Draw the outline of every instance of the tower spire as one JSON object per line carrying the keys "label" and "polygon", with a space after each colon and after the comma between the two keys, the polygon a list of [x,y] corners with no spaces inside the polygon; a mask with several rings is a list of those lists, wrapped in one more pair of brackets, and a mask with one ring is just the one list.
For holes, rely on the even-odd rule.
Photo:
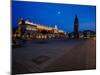
{"label": "tower spire", "polygon": [[58,28],[56,24],[55,27],[56,31]]}
{"label": "tower spire", "polygon": [[79,23],[77,15],[75,16],[74,27],[74,37],[77,38],[79,37],[78,33],[79,27]]}

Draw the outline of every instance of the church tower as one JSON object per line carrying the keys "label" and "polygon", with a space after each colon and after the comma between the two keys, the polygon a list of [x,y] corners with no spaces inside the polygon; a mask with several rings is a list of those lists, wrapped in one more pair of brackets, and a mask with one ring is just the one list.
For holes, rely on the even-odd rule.
{"label": "church tower", "polygon": [[56,24],[55,27],[56,31],[58,28]]}
{"label": "church tower", "polygon": [[79,31],[78,33],[79,29],[79,23],[78,18],[79,17],[75,16],[74,27],[74,38],[79,38]]}

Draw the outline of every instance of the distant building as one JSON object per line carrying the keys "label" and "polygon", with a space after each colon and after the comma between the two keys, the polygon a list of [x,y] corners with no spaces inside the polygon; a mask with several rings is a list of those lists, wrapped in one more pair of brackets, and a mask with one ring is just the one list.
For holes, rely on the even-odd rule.
{"label": "distant building", "polygon": [[[34,23],[24,20],[23,21],[22,17],[18,23],[18,28],[15,34],[15,35],[20,36],[18,37],[31,38],[53,38],[51,37],[55,38],[53,37],[61,38],[59,37],[64,37],[65,35],[63,30],[59,30],[57,27],[57,26],[56,24],[54,28],[52,27],[50,27],[38,24]],[[16,33],[17,33],[18,34],[16,34]]]}
{"label": "distant building", "polygon": [[87,38],[96,37],[96,32],[91,30],[84,30],[83,33],[84,34],[84,38]]}
{"label": "distant building", "polygon": [[77,15],[75,18],[74,25],[74,38],[79,38],[79,23]]}

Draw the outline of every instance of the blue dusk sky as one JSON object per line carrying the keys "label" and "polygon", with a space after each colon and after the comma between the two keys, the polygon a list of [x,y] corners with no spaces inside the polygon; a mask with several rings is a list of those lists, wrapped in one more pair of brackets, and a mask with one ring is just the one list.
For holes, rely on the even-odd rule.
{"label": "blue dusk sky", "polygon": [[79,31],[87,30],[91,30],[95,31],[96,27],[96,6],[92,6],[80,5],[64,4],[49,3],[33,2],[17,1],[12,1],[12,27],[16,27],[18,24],[19,19],[22,18],[31,22],[48,26],[53,27],[56,25],[59,27],[57,28],[63,30],[67,32],[72,32],[74,28],[73,28],[74,26],[74,22],[76,14],[77,15],[79,22]]}

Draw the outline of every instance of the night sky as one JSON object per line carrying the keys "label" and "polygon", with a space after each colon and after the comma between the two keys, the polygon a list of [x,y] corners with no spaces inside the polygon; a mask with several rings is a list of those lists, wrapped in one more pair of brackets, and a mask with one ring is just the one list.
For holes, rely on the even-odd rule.
{"label": "night sky", "polygon": [[72,32],[74,28],[73,29],[74,23],[74,21],[76,14],[79,20],[79,31],[87,30],[91,30],[95,31],[96,23],[96,7],[94,6],[89,6],[79,5],[63,4],[47,3],[36,2],[32,2],[16,1],[12,1],[12,27],[16,27],[18,22],[20,18],[22,18],[31,22],[32,22],[48,26],[53,27],[56,25],[59,27],[57,28],[63,30],[67,32]]}

